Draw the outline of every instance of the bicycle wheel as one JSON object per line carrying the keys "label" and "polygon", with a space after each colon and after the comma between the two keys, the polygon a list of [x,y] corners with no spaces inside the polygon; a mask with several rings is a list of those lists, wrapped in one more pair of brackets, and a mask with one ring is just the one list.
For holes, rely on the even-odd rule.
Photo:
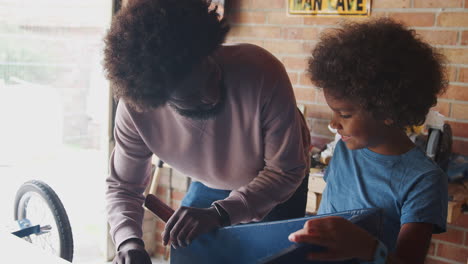
{"label": "bicycle wheel", "polygon": [[62,203],[52,188],[43,182],[37,180],[33,180],[25,183],[19,188],[16,194],[14,208],[14,219],[18,220],[26,218],[30,220],[33,225],[40,225],[43,230],[41,233],[31,235],[25,238],[26,240],[43,248],[51,253],[71,262],[73,257],[73,239],[71,226],[66,212]]}

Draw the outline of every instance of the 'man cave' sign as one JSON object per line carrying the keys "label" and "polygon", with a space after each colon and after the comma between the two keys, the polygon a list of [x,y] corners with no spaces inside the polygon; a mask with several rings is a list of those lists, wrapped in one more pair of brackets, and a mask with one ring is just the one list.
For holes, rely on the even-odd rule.
{"label": "'man cave' sign", "polygon": [[371,0],[289,0],[288,6],[290,14],[303,15],[331,16],[368,16],[370,13],[370,4]]}

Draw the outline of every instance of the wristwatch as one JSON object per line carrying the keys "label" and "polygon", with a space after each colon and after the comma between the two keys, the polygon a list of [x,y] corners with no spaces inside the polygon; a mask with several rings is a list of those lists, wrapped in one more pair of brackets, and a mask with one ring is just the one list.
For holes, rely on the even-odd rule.
{"label": "wristwatch", "polygon": [[387,260],[388,250],[386,246],[379,240],[377,240],[377,244],[378,243],[374,253],[373,262],[375,264],[385,264]]}
{"label": "wristwatch", "polygon": [[219,216],[220,222],[220,223],[222,227],[229,226],[231,225],[231,223],[229,215],[220,205],[215,202],[213,202],[212,205],[216,210]]}

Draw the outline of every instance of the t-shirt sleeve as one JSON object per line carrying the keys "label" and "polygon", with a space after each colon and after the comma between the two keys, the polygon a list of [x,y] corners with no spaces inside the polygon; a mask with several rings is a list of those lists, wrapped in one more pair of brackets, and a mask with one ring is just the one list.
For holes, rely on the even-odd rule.
{"label": "t-shirt sleeve", "polygon": [[401,212],[401,224],[418,222],[421,223],[429,223],[434,224],[433,233],[441,233],[446,231],[446,225],[448,198],[448,189],[447,175],[440,170],[433,170],[413,179],[402,181],[402,184],[407,186],[401,186],[400,190],[405,190]]}

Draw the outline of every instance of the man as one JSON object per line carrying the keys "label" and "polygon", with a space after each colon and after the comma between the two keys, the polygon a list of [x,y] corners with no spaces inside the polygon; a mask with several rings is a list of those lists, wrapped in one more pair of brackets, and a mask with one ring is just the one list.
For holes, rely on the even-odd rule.
{"label": "man", "polygon": [[117,109],[114,130],[116,145],[111,157],[107,191],[108,215],[112,236],[118,251],[114,263],[151,263],[142,242],[143,193],[148,183],[151,169],[151,157],[153,153],[179,171],[191,177],[193,181],[182,205],[167,222],[163,236],[163,244],[171,243],[175,247],[186,246],[198,235],[223,226],[262,220],[277,220],[304,216],[307,191],[306,175],[308,166],[308,148],[310,136],[303,118],[297,109],[292,88],[283,65],[267,51],[254,45],[222,45],[229,28],[225,20],[219,19],[215,9],[209,9],[209,0],[139,0],[133,1],[117,14],[106,39],[104,66],[112,86],[115,97],[120,100]]}

